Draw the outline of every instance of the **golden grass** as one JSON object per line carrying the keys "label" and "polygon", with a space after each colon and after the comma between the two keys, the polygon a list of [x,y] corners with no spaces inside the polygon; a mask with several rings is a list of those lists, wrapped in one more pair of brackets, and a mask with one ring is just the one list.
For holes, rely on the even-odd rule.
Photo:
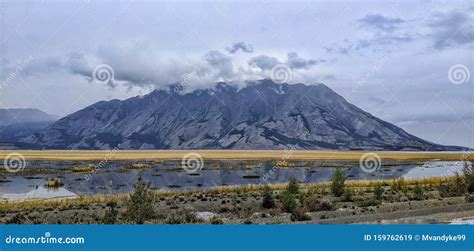
{"label": "golden grass", "polygon": [[151,168],[152,166],[151,164],[139,163],[133,163],[129,166],[127,167],[130,169],[144,169]]}
{"label": "golden grass", "polygon": [[[200,154],[204,159],[219,160],[235,159],[238,160],[338,160],[351,160],[358,161],[363,154],[368,153],[365,151],[320,151],[300,150],[289,153],[283,150],[121,150],[113,152],[103,150],[99,151],[94,151],[76,150],[72,151],[64,150],[49,150],[45,151],[31,150],[2,150],[0,153],[0,159],[4,159],[9,154],[14,152],[22,154],[28,160],[71,160],[69,161],[105,160],[178,160],[188,153],[193,152]],[[473,154],[442,152],[400,152],[380,151],[375,153],[377,153],[381,159],[404,160],[427,160],[431,159],[452,160],[458,160],[465,159],[474,160]]]}
{"label": "golden grass", "polygon": [[285,168],[294,167],[294,163],[291,163],[285,160],[281,160],[276,162],[276,166],[280,168]]}
{"label": "golden grass", "polygon": [[96,170],[96,166],[92,165],[88,165],[90,166],[78,167],[72,167],[64,168],[64,170],[66,170],[78,173],[84,173],[91,172],[95,170]]}
{"label": "golden grass", "polygon": [[49,188],[58,188],[62,186],[63,184],[60,178],[58,177],[56,177],[52,179],[48,179],[47,184],[46,182],[46,187]]}

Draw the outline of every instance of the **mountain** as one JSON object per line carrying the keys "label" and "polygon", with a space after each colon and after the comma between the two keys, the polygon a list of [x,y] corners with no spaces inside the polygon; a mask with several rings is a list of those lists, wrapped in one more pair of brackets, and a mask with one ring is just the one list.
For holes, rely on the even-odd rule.
{"label": "mountain", "polygon": [[269,80],[250,82],[246,87],[240,90],[225,83],[218,83],[213,88],[185,94],[175,91],[156,90],[146,95],[134,97],[124,100],[101,101],[58,120],[33,137],[27,137],[21,141],[31,147],[51,149],[107,149],[119,146],[122,149],[287,149],[291,147],[298,149],[423,150],[437,151],[461,149],[457,147],[443,146],[426,141],[409,134],[399,127],[379,119],[351,104],[324,84],[313,85],[295,84],[276,84]]}
{"label": "mountain", "polygon": [[40,110],[27,108],[28,109],[14,109],[0,109],[0,148],[8,147],[12,144],[17,144],[17,141],[30,135],[38,132],[44,129],[49,125],[60,118],[46,113]]}

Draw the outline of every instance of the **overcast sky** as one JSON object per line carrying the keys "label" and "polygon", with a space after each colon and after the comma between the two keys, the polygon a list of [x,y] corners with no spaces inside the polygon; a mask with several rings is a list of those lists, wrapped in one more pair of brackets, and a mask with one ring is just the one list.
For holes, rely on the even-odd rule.
{"label": "overcast sky", "polygon": [[[156,88],[166,88],[170,83],[185,82],[185,91],[210,87],[217,81],[231,81],[240,87],[247,80],[267,78],[275,65],[284,64],[292,71],[291,83],[303,82],[307,84],[324,83],[354,104],[378,117],[393,123],[415,135],[437,143],[474,147],[474,78],[473,74],[474,48],[474,8],[471,1],[430,0],[426,1],[279,1],[259,0],[234,2],[190,1],[167,2],[151,1],[76,1],[72,2],[46,1],[1,1],[0,2],[0,108],[27,107],[37,108],[52,114],[64,116],[101,100],[122,99],[147,93]],[[101,65],[108,65],[113,72],[113,78],[103,82],[91,75]]]}

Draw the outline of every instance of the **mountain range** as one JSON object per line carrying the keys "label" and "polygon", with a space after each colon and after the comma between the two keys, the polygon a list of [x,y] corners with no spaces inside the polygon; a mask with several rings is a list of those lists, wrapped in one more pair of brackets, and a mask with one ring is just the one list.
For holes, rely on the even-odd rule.
{"label": "mountain range", "polygon": [[64,117],[50,124],[45,128],[18,140],[16,146],[21,148],[60,149],[109,149],[117,147],[122,149],[309,149],[364,150],[399,150],[436,151],[461,150],[461,147],[440,145],[419,138],[390,123],[376,117],[351,104],[324,84],[309,85],[301,84],[277,84],[268,79],[249,83],[246,87],[239,89],[226,83],[218,83],[212,88],[185,93],[181,93],[179,88],[170,88],[170,90],[156,90],[146,95],[133,97],[125,100],[101,101]]}
{"label": "mountain range", "polygon": [[13,109],[0,109],[0,148],[8,147],[12,144],[17,144],[19,140],[20,140],[32,134],[37,133],[44,129],[49,125],[60,118],[56,116],[48,114],[38,109],[33,109],[29,108],[27,109],[15,108]]}

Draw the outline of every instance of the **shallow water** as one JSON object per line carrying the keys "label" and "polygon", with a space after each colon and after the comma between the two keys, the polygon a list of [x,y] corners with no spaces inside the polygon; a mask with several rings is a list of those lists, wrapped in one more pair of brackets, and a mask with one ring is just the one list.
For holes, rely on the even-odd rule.
{"label": "shallow water", "polygon": [[443,177],[452,176],[457,173],[461,174],[463,170],[464,166],[464,162],[460,161],[427,161],[421,166],[417,166],[411,170],[403,176],[406,179],[417,179],[437,177]]}
{"label": "shallow water", "polygon": [[[187,173],[181,166],[181,161],[165,161],[161,162],[145,161],[109,161],[98,170],[88,173],[76,173],[66,168],[98,165],[98,162],[76,161],[33,161],[28,164],[28,174],[23,173],[13,174],[4,172],[0,174],[0,195],[11,199],[37,197],[49,198],[65,196],[71,196],[75,194],[112,194],[132,191],[134,185],[139,177],[149,184],[152,189],[179,191],[191,189],[204,189],[216,186],[273,183],[285,183],[294,175],[300,182],[309,183],[318,183],[328,181],[336,169],[335,167],[343,167],[342,172],[351,180],[389,179],[401,177],[410,178],[445,176],[454,175],[449,170],[462,170],[462,163],[455,161],[429,161],[423,164],[399,163],[390,163],[390,166],[384,166],[371,173],[367,173],[362,170],[357,162],[329,161],[297,161],[291,162],[292,168],[277,168],[274,161],[263,162],[249,161],[227,160],[225,161],[206,161],[202,169],[195,173]],[[59,177],[64,185],[59,192],[44,188],[49,178]],[[149,168],[139,169],[129,169],[131,163],[140,163],[149,165]]]}

